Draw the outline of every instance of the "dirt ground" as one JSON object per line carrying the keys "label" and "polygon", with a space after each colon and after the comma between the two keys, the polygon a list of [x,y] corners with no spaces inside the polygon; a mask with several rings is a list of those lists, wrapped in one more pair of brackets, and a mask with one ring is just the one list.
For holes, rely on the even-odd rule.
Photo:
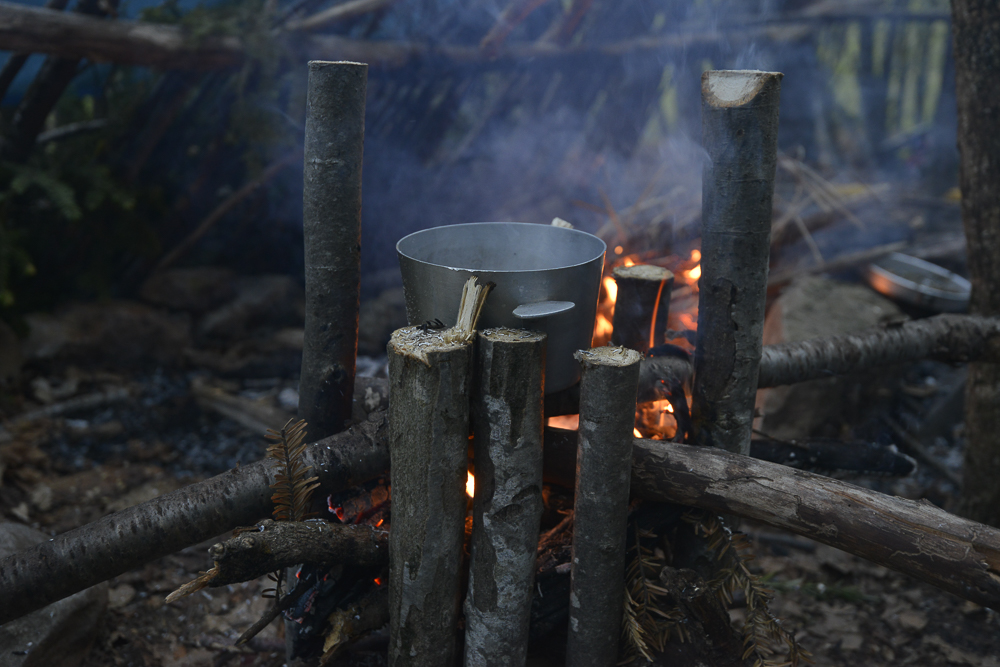
{"label": "dirt ground", "polygon": [[[0,447],[4,470],[0,496],[0,512],[5,520],[25,523],[55,535],[120,509],[262,456],[266,445],[258,433],[208,408],[191,393],[196,372],[157,372],[129,377],[119,374],[78,371],[73,395],[86,395],[115,386],[127,388],[129,397],[21,423]],[[743,525],[754,546],[756,568],[776,591],[772,608],[822,666],[893,665],[1000,667],[1000,620],[998,614],[832,548],[762,526]],[[109,608],[82,664],[87,667],[111,665],[146,667],[286,665],[282,623],[274,622],[243,649],[232,643],[271,603],[260,596],[266,580],[207,590],[168,605],[163,597],[211,564],[206,551],[213,539],[122,575],[110,581]],[[950,509],[954,490],[923,466],[919,474],[904,480],[881,479],[861,480],[870,486],[930,498]],[[222,382],[233,394],[279,411],[278,395],[295,384],[288,380]],[[355,644],[335,665],[385,665],[386,637],[382,631]],[[41,407],[30,395],[32,379],[27,379],[22,394],[9,393],[4,397],[6,414],[12,417]],[[538,667],[557,664],[559,632],[533,646],[529,664]],[[45,378],[49,387],[60,387],[72,373]],[[942,445],[941,459],[955,461],[953,448]],[[733,623],[740,624],[744,610],[732,609]]]}

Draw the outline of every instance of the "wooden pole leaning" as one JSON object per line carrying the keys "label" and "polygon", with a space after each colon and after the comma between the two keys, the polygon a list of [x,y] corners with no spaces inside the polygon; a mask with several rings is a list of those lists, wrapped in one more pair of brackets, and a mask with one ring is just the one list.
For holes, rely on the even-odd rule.
{"label": "wooden pole leaning", "polygon": [[618,288],[613,317],[612,344],[626,347],[643,352],[664,342],[674,276],[670,271],[660,266],[639,264],[627,267],[616,267],[612,273]]}
{"label": "wooden pole leaning", "polygon": [[642,355],[637,351],[622,347],[603,347],[577,352],[575,356],[582,366],[579,437],[572,554],[567,665],[571,667],[605,667],[617,663],[624,591],[626,524],[629,495],[636,392]]}
{"label": "wooden pole leaning", "polygon": [[305,332],[301,374],[299,415],[309,423],[311,438],[323,438],[343,430],[351,416],[357,352],[360,292],[361,184],[367,74],[368,65],[359,63],[310,61],[309,70],[304,157],[303,226],[305,253]]}
{"label": "wooden pole leaning", "polygon": [[694,437],[697,444],[717,446],[745,456],[749,451],[754,404],[761,353],[769,255],[781,73],[752,71],[709,71],[702,75],[703,144],[708,156],[703,173],[702,266],[692,411]]}
{"label": "wooden pole leaning", "polygon": [[472,391],[471,423],[474,435],[475,481],[474,513],[468,593],[465,604],[465,667],[522,667],[526,661],[538,535],[542,510],[542,451],[544,377],[546,334],[528,331],[498,328],[481,331],[477,337],[476,368]]}
{"label": "wooden pole leaning", "polygon": [[389,428],[393,514],[389,543],[390,644],[388,661],[391,667],[437,667],[454,663],[460,599],[460,578],[467,502],[465,492],[468,457],[470,376],[474,337],[451,339],[448,332],[409,327],[395,331],[388,345],[390,391]]}

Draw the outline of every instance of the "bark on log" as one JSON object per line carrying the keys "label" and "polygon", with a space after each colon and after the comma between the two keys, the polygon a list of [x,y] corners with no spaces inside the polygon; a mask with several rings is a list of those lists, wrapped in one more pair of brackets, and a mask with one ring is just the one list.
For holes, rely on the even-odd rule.
{"label": "bark on log", "polygon": [[256,524],[255,529],[246,530],[223,542],[214,545],[208,550],[218,571],[209,583],[210,588],[252,580],[278,570],[306,563],[316,565],[348,564],[366,566],[387,565],[389,556],[388,543],[389,531],[362,524],[358,525],[331,524],[321,520],[293,521],[275,521],[266,519]]}
{"label": "bark on log", "polygon": [[476,482],[468,591],[465,604],[465,667],[523,667],[526,660],[537,549],[542,509],[542,416],[546,334],[508,329],[488,329],[479,333],[476,345],[476,369],[472,392],[471,422],[474,438]]}
{"label": "bark on log", "polygon": [[393,667],[451,665],[455,657],[466,505],[465,487],[468,461],[470,371],[473,347],[472,343],[446,343],[441,331],[407,327],[394,332],[388,346],[390,389],[389,408],[393,517],[390,535],[390,627],[389,664]]}
{"label": "bark on log", "polygon": [[[204,481],[110,515],[0,561],[0,624],[161,557],[218,535],[237,526],[250,525],[273,511],[270,484],[274,482],[273,465],[266,460],[236,468]],[[307,447],[304,462],[319,478],[322,488],[328,492],[341,491],[383,474],[389,463],[385,413],[373,413],[368,422]]]}
{"label": "bark on log", "polygon": [[569,621],[566,664],[570,667],[604,667],[616,664],[623,609],[626,527],[629,493],[629,477],[636,392],[641,354],[627,348],[604,347],[577,352],[575,358],[582,364],[579,441],[575,495]]}
{"label": "bark on log", "polygon": [[717,450],[665,442],[636,439],[633,451],[633,493],[646,499],[676,503],[749,518],[817,540],[931,584],[983,606],[997,608],[1000,603],[1000,530],[949,514],[930,503],[892,497],[826,477]]}
{"label": "bark on log", "polygon": [[781,74],[743,71],[710,71],[702,75],[703,144],[708,154],[703,176],[702,267],[692,411],[692,426],[696,442],[747,455],[749,449],[758,371],[761,353],[769,251]]}
{"label": "bark on log", "polygon": [[618,287],[613,316],[612,344],[626,347],[644,353],[652,347],[664,343],[674,275],[665,268],[653,265],[635,265],[630,267],[618,267],[613,270],[613,276]]}
{"label": "bark on log", "polygon": [[758,382],[760,388],[791,384],[833,375],[845,374],[857,370],[930,358],[954,362],[997,357],[997,342],[1000,338],[1000,318],[957,315],[941,315],[848,336],[837,336],[764,346],[762,354]]}
{"label": "bark on log", "polygon": [[[962,216],[968,244],[968,265],[972,286],[970,313],[1000,317],[1000,194],[996,184],[1000,181],[1000,92],[996,84],[996,73],[1000,67],[1000,5],[990,0],[952,0],[953,36],[958,110],[958,135]],[[965,433],[966,441],[963,495],[963,514],[980,521],[1000,527],[1000,439],[1000,365],[994,361],[970,364],[965,403]]]}
{"label": "bark on log", "polygon": [[361,185],[367,75],[367,65],[358,63],[313,61],[309,63],[309,75],[304,153],[303,227],[305,252],[305,329],[300,386],[299,415],[308,422],[314,437],[325,437],[343,430],[351,412],[357,353],[360,295],[361,214]]}

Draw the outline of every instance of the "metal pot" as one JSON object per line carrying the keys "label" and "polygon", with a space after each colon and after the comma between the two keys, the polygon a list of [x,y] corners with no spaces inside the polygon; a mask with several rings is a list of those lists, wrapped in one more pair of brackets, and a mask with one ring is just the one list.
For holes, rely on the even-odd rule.
{"label": "metal pot", "polygon": [[536,224],[504,222],[462,224],[428,229],[404,237],[397,244],[409,324],[414,325],[437,319],[448,326],[454,326],[464,284],[473,275],[497,283],[485,306],[478,328],[505,327],[537,330],[548,334],[545,393],[553,393],[573,385],[579,378],[579,367],[573,358],[574,352],[591,346],[606,246],[598,237],[577,230]]}

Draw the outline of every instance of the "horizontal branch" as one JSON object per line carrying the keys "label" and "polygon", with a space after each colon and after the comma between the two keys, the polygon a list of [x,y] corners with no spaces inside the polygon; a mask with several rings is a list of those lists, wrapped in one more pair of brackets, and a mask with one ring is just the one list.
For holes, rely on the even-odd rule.
{"label": "horizontal branch", "polygon": [[349,525],[333,524],[320,520],[294,521],[275,521],[267,519],[258,523],[254,529],[244,530],[224,542],[213,545],[209,552],[215,563],[216,573],[208,585],[215,587],[251,580],[281,569],[304,563],[320,565],[348,564],[366,566],[388,565],[388,531],[368,525]]}
{"label": "horizontal branch", "polygon": [[647,499],[670,502],[753,519],[822,542],[936,586],[965,599],[994,609],[1000,605],[1000,530],[952,515],[928,502],[893,497],[822,476],[721,451],[667,442],[636,439],[633,451],[632,493]]}
{"label": "horizontal branch", "polygon": [[[35,8],[0,0],[0,50],[46,54],[165,69],[218,69],[238,66],[247,57],[243,45],[237,37],[215,36],[194,39],[178,26],[123,20],[107,21],[41,8]],[[308,35],[291,30],[277,33],[276,39],[283,40],[304,59],[347,60],[367,63],[373,68],[394,69],[419,59],[442,59],[458,64],[500,65],[516,61],[572,59],[582,56],[617,57],[633,53],[683,49],[722,42],[797,39],[810,30],[807,25],[778,27],[764,24],[754,27],[699,27],[667,35],[636,37],[614,42],[577,44],[565,46],[543,41],[508,45],[494,53],[472,45],[443,45],[420,42],[359,40],[330,35]],[[373,0],[345,4],[368,10],[382,4]],[[291,25],[312,30],[316,16]],[[811,23],[813,17],[788,17],[787,23]]]}
{"label": "horizontal branch", "polygon": [[958,362],[988,358],[996,354],[991,342],[1000,335],[1000,319],[961,315],[941,315],[850,335],[828,337],[764,346],[757,385],[762,388],[797,383],[829,376],[845,374],[857,370],[932,358],[945,361]]}

